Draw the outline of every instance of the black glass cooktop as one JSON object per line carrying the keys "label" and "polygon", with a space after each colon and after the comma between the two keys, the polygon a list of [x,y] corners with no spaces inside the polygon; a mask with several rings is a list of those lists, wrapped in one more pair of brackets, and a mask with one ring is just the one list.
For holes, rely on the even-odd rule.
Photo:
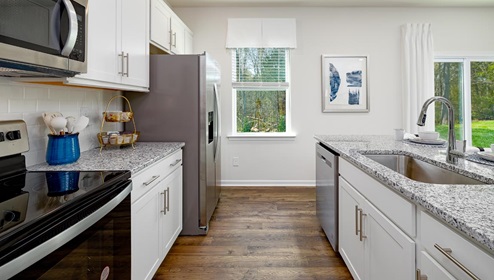
{"label": "black glass cooktop", "polygon": [[0,240],[6,235],[12,235],[12,233],[55,213],[62,212],[64,208],[75,203],[83,203],[85,198],[95,195],[122,182],[130,178],[130,171],[97,171],[87,172],[67,171],[45,172],[29,172],[29,171],[10,175],[0,179]]}

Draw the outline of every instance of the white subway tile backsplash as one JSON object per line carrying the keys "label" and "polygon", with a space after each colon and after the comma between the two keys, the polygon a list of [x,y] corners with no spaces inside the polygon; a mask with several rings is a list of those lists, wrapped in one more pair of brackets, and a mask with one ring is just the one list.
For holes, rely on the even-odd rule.
{"label": "white subway tile backsplash", "polygon": [[27,100],[21,99],[12,99],[10,100],[9,101],[9,112],[15,113],[32,112],[36,112],[37,108],[37,101],[32,99]]}
{"label": "white subway tile backsplash", "polygon": [[60,109],[60,101],[58,100],[41,99],[37,100],[37,111],[40,112],[54,112],[52,111],[58,112]]}
{"label": "white subway tile backsplash", "polygon": [[8,100],[6,99],[0,99],[0,113],[7,113],[8,111]]}
{"label": "white subway tile backsplash", "polygon": [[49,90],[48,88],[32,87],[25,87],[24,90],[24,99],[48,99],[49,94]]}
{"label": "white subway tile backsplash", "polygon": [[4,98],[9,100],[14,99],[23,99],[24,97],[24,90],[22,86],[14,85],[13,85],[6,79],[1,78],[0,81],[0,94],[3,100]]}
{"label": "white subway tile backsplash", "polygon": [[[90,120],[89,126],[80,133],[79,138],[81,152],[98,147],[99,145],[96,134],[100,132],[100,128],[102,119],[102,114],[106,107],[109,101],[114,96],[122,93],[117,91],[56,86],[18,83],[5,79],[0,79],[0,120],[8,120],[21,119],[25,121],[28,127],[30,150],[25,153],[27,166],[45,162],[46,147],[48,140],[49,129],[45,125],[41,115],[44,112],[60,112],[65,116],[72,116],[79,118],[82,112],[85,113]],[[110,106],[111,110],[122,110],[123,98],[116,98]],[[108,126],[114,130],[123,130],[123,125],[114,123]],[[80,107],[84,107],[82,111]]]}

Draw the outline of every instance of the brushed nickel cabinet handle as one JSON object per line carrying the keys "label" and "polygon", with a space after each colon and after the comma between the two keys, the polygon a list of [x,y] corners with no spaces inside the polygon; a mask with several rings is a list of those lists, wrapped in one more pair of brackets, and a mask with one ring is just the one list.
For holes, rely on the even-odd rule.
{"label": "brushed nickel cabinet handle", "polygon": [[177,33],[175,32],[174,31],[173,36],[174,40],[172,41],[174,41],[173,46],[173,47],[177,47],[177,38],[176,40],[177,36],[176,37]]}
{"label": "brushed nickel cabinet handle", "polygon": [[126,61],[126,72],[123,73],[123,76],[129,77],[129,53],[127,53],[127,54],[123,56]]}
{"label": "brushed nickel cabinet handle", "polygon": [[422,276],[421,271],[420,269],[416,269],[416,280],[426,280],[429,278],[425,275],[423,275]]}
{"label": "brushed nickel cabinet handle", "polygon": [[451,255],[452,251],[452,249],[448,248],[443,248],[439,245],[437,243],[433,245],[438,250],[446,257],[462,270],[470,277],[473,279],[478,280],[480,280],[480,278],[478,277],[467,268],[461,263],[457,260]]}
{"label": "brushed nickel cabinet handle", "polygon": [[355,207],[355,235],[358,235],[359,234],[358,223],[358,214],[359,210],[357,204]]}
{"label": "brushed nickel cabinet handle", "polygon": [[360,217],[359,218],[360,222],[360,226],[359,233],[360,233],[359,237],[360,241],[363,241],[364,238],[367,238],[367,236],[363,235],[363,216],[367,216],[368,215],[363,213],[363,209],[359,209],[360,213]]}
{"label": "brushed nickel cabinet handle", "polygon": [[167,187],[167,191],[166,204],[166,211],[169,212],[170,210],[170,189],[171,188]]}
{"label": "brushed nickel cabinet handle", "polygon": [[122,76],[124,76],[124,53],[123,51],[119,54],[117,55],[120,57],[121,63],[121,71],[117,73],[120,74]]}
{"label": "brushed nickel cabinet handle", "polygon": [[160,193],[160,194],[164,195],[163,206],[163,210],[161,210],[161,213],[163,213],[163,215],[166,215],[167,211],[169,211],[169,208],[167,204],[168,204],[169,200],[169,188],[167,188],[164,192]]}
{"label": "brushed nickel cabinet handle", "polygon": [[170,168],[171,167],[175,166],[182,161],[182,159],[177,159],[175,162],[170,164]]}
{"label": "brushed nickel cabinet handle", "polygon": [[156,176],[152,176],[151,179],[150,179],[146,182],[143,183],[144,186],[148,186],[149,185],[160,177],[160,175],[154,175]]}

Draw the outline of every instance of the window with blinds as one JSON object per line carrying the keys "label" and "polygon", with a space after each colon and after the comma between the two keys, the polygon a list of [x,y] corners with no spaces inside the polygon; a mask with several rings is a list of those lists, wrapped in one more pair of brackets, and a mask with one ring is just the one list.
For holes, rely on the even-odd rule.
{"label": "window with blinds", "polygon": [[287,132],[287,104],[289,100],[287,96],[289,88],[288,61],[288,50],[275,48],[240,48],[232,50],[232,86],[236,101],[234,107],[236,120],[235,123],[237,133],[250,133],[267,132],[272,133]]}

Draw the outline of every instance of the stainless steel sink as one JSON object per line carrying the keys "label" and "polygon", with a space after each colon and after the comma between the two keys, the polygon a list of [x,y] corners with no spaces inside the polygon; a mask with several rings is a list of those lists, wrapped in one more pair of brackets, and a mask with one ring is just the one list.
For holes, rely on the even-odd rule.
{"label": "stainless steel sink", "polygon": [[410,179],[421,182],[435,184],[453,184],[472,185],[487,184],[482,182],[445,169],[426,162],[408,155],[377,154],[363,154],[367,157],[401,174]]}

